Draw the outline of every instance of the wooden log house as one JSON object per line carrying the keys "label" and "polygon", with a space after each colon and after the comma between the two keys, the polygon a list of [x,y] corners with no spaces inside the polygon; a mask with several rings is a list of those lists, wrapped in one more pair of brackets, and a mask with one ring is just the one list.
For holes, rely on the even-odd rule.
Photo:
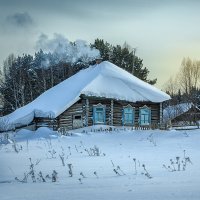
{"label": "wooden log house", "polygon": [[[31,124],[34,129],[45,126],[57,130],[61,128],[65,128],[65,130],[70,130],[94,125],[127,126],[144,129],[151,128],[158,128],[162,120],[162,102],[166,100],[170,99],[169,95],[135,77],[124,70],[109,62],[105,61],[83,70],[42,94],[36,100],[14,112],[15,120],[19,128],[19,124],[28,126]],[[29,120],[25,118],[31,113],[35,114]],[[20,116],[16,121],[16,112]],[[12,112],[9,116],[12,122]],[[26,123],[23,124],[23,120],[20,119],[26,119]]]}

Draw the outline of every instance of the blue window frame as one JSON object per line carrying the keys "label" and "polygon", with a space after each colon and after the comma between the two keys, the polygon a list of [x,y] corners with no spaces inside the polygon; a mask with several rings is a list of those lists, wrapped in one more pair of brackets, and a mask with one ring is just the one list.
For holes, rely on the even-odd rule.
{"label": "blue window frame", "polygon": [[150,125],[151,121],[151,109],[149,107],[145,106],[139,109],[139,119],[140,125]]}
{"label": "blue window frame", "polygon": [[134,123],[134,110],[132,106],[129,105],[123,108],[123,125],[133,125]]}
{"label": "blue window frame", "polygon": [[96,124],[105,124],[105,106],[101,104],[97,104],[99,105],[93,106],[93,123]]}

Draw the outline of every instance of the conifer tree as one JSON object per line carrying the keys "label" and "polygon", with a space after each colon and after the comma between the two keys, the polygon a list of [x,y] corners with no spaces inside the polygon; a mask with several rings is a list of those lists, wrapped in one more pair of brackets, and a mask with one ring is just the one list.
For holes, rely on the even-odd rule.
{"label": "conifer tree", "polygon": [[98,39],[98,37],[91,46],[94,47],[100,51],[100,55],[102,59],[102,60],[106,60],[111,62],[131,73],[142,80],[149,83],[153,85],[156,83],[157,79],[150,80],[148,79],[149,71],[146,67],[143,66],[143,60],[134,54],[136,54],[136,49],[131,48],[130,45],[129,46],[126,42],[123,46],[119,45],[114,46],[106,42],[102,39]]}

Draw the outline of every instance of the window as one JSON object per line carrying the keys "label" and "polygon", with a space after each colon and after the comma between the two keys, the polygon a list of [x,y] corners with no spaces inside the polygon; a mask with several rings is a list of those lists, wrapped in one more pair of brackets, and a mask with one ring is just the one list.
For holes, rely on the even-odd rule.
{"label": "window", "polygon": [[76,120],[81,120],[81,115],[75,115],[74,118]]}
{"label": "window", "polygon": [[133,125],[134,123],[134,110],[132,106],[129,105],[123,108],[123,124],[126,125]]}
{"label": "window", "polygon": [[94,124],[105,124],[105,106],[101,105],[103,104],[97,104],[99,105],[93,106],[93,120]]}
{"label": "window", "polygon": [[140,125],[150,125],[151,119],[151,109],[146,106],[145,106],[141,108],[140,109],[140,113],[139,111],[140,119]]}

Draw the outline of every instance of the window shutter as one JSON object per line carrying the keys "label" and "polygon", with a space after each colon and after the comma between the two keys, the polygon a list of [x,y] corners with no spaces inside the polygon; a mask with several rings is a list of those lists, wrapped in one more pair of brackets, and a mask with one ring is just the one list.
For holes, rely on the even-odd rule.
{"label": "window shutter", "polygon": [[149,107],[149,124],[151,124],[151,109]]}
{"label": "window shutter", "polygon": [[139,107],[139,113],[138,124],[141,125],[141,109]]}
{"label": "window shutter", "polygon": [[122,125],[124,125],[124,109],[122,109]]}
{"label": "window shutter", "polygon": [[93,107],[93,126],[95,123],[95,117],[96,109],[97,108]]}
{"label": "window shutter", "polygon": [[132,112],[132,124],[134,124],[135,118],[135,109],[133,107]]}
{"label": "window shutter", "polygon": [[106,107],[103,107],[103,109],[104,115],[103,113],[104,117],[104,125],[106,125]]}

